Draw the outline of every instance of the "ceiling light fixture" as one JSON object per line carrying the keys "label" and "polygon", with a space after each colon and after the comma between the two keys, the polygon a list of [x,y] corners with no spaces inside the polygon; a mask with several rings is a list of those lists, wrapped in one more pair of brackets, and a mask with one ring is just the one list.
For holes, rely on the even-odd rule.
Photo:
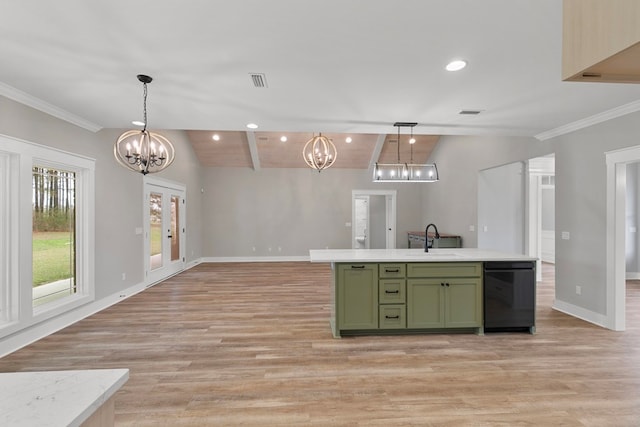
{"label": "ceiling light fixture", "polygon": [[287,136],[284,136],[284,135],[280,137],[280,141],[282,142],[286,142],[288,140]]}
{"label": "ceiling light fixture", "polygon": [[[437,167],[435,163],[429,164],[417,164],[413,163],[413,144],[411,140],[415,141],[413,134],[413,128],[418,124],[414,122],[397,122],[393,125],[398,128],[397,147],[397,163],[393,164],[384,164],[376,163],[374,168],[373,179],[374,182],[434,182],[439,180]],[[411,156],[410,163],[400,163],[400,127],[410,127],[411,131],[410,143],[411,151]]]}
{"label": "ceiling light fixture", "polygon": [[323,170],[333,165],[337,157],[337,151],[335,146],[331,140],[320,133],[318,136],[314,136],[309,140],[308,140],[303,149],[303,157],[308,166],[321,172]]}
{"label": "ceiling light fixture", "polygon": [[446,70],[449,71],[458,71],[466,67],[467,63],[466,61],[462,60],[453,60],[446,65]]}
{"label": "ceiling light fixture", "polygon": [[144,175],[161,171],[167,167],[173,162],[175,155],[174,147],[168,139],[161,135],[147,130],[147,109],[146,105],[147,95],[147,84],[152,82],[152,78],[141,74],[137,76],[139,81],[143,83],[143,130],[130,130],[123,133],[117,140],[114,146],[114,155],[117,161],[123,166],[136,172],[140,172]]}
{"label": "ceiling light fixture", "polygon": [[215,141],[219,141],[220,139],[220,138],[219,134],[213,134],[212,139]]}
{"label": "ceiling light fixture", "polygon": [[352,138],[350,137],[346,137],[345,141],[346,143],[350,143],[352,142]]}
{"label": "ceiling light fixture", "polygon": [[257,129],[258,127],[258,125],[254,123],[250,123],[246,125],[247,128],[252,129]]}

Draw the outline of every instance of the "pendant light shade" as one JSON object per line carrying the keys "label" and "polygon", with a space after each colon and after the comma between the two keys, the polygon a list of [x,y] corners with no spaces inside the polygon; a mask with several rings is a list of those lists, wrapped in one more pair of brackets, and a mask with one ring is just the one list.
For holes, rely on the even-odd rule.
{"label": "pendant light shade", "polygon": [[142,130],[129,130],[120,135],[114,146],[114,155],[116,159],[122,166],[145,175],[149,173],[154,173],[163,170],[173,162],[175,155],[174,147],[168,139],[161,135],[147,130],[147,110],[146,106],[147,92],[147,84],[153,81],[151,77],[144,75],[137,75],[138,80],[143,83],[143,111],[144,121]]}
{"label": "pendant light shade", "polygon": [[323,170],[330,167],[335,162],[337,155],[337,151],[335,146],[331,140],[320,133],[318,136],[313,136],[305,145],[303,149],[303,157],[308,166],[321,172]]}
{"label": "pendant light shade", "polygon": [[[413,163],[413,145],[415,141],[412,129],[418,124],[414,122],[397,122],[393,125],[398,128],[397,147],[397,163],[388,163],[386,164],[376,163],[373,172],[373,182],[434,182],[439,180],[438,170],[435,163],[429,163],[421,164]],[[410,163],[400,163],[400,127],[411,127],[411,135],[409,142],[411,149],[411,158]]]}

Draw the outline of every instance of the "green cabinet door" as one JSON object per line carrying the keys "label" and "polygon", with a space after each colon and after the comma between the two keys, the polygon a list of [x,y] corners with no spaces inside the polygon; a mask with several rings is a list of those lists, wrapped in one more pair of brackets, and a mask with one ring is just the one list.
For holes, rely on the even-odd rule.
{"label": "green cabinet door", "polygon": [[480,278],[456,278],[452,279],[448,279],[445,294],[445,325],[452,328],[461,327],[478,327],[482,326],[482,283]]}
{"label": "green cabinet door", "polygon": [[411,279],[407,280],[407,328],[443,328],[445,324],[444,304],[445,292],[445,288],[442,280],[424,278],[426,279]]}
{"label": "green cabinet door", "polygon": [[360,330],[377,329],[379,316],[378,303],[378,264],[338,264],[337,269],[336,294],[337,304],[338,330]]}

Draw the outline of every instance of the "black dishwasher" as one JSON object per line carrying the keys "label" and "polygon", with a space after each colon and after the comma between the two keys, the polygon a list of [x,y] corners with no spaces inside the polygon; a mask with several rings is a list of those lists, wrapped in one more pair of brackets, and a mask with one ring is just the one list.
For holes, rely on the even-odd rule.
{"label": "black dishwasher", "polygon": [[535,267],[535,261],[493,261],[484,263],[484,332],[499,332],[524,331],[535,332],[536,280]]}

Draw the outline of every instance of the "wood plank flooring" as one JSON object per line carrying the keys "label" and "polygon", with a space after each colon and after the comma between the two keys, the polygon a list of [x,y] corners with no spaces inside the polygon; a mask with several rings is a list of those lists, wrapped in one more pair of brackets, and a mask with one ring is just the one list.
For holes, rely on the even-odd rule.
{"label": "wood plank flooring", "polygon": [[331,272],[327,264],[293,263],[201,264],[143,292],[1,359],[1,372],[75,369],[130,368],[130,380],[116,395],[116,426],[308,426],[598,426],[640,426],[640,282],[629,282],[627,289],[627,332],[612,332],[552,310],[554,290],[553,266],[545,265],[545,281],[538,286],[537,335],[522,333],[427,335],[333,338],[329,326]]}

